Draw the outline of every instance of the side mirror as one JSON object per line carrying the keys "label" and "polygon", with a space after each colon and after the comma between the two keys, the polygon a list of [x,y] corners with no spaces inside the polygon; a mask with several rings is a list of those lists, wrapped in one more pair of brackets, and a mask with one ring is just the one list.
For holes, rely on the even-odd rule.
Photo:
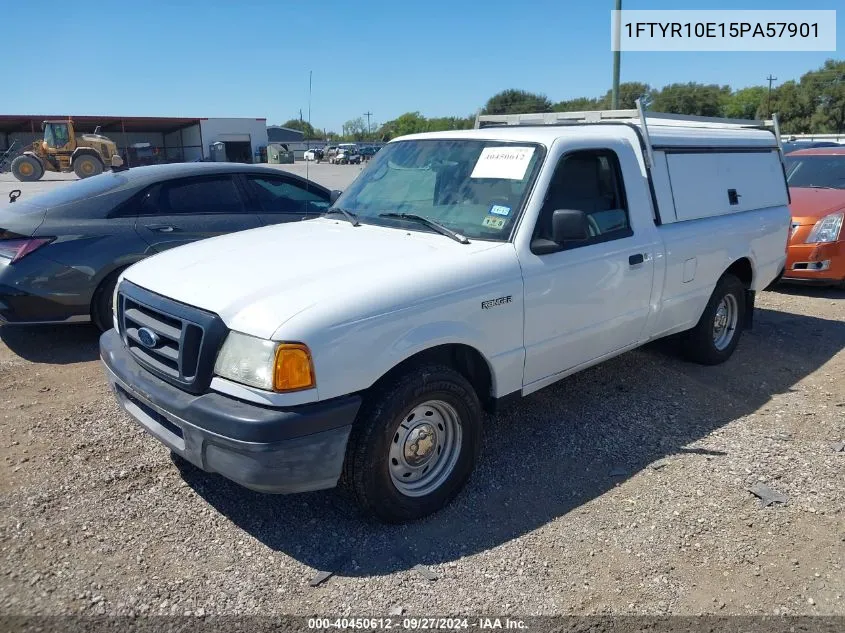
{"label": "side mirror", "polygon": [[580,210],[558,209],[553,212],[552,217],[552,240],[559,245],[569,242],[585,241],[589,239],[590,235],[587,217],[585,212]]}
{"label": "side mirror", "polygon": [[552,239],[538,238],[534,239],[531,244],[531,251],[538,255],[553,253],[561,251],[566,243],[587,241],[590,236],[589,226],[586,214],[581,210],[558,209],[552,213]]}
{"label": "side mirror", "polygon": [[330,193],[330,203],[333,204],[337,201],[342,194],[342,191],[338,190],[332,190]]}

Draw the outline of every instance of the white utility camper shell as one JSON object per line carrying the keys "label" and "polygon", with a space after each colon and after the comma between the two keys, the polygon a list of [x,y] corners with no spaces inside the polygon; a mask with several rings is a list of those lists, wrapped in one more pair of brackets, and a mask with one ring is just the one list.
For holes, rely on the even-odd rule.
{"label": "white utility camper shell", "polygon": [[782,161],[782,151],[777,120],[763,121],[701,117],[660,113],[645,113],[638,101],[638,110],[626,110],[503,115],[479,115],[474,126],[479,128],[502,124],[522,126],[626,123],[637,128],[655,192],[655,201],[660,200],[658,221],[663,224],[775,207],[784,203],[785,176]]}

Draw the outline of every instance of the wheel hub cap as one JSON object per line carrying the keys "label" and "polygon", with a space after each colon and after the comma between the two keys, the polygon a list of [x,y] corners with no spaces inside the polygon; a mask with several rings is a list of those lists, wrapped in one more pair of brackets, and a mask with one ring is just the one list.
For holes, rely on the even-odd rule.
{"label": "wheel hub cap", "polygon": [[714,314],[713,329],[713,343],[717,350],[721,351],[727,348],[731,343],[735,334],[739,320],[739,306],[734,296],[728,293],[720,302]]}
{"label": "wheel hub cap", "polygon": [[418,497],[431,493],[448,480],[460,456],[462,441],[462,429],[460,417],[453,406],[441,400],[430,400],[417,405],[400,420],[395,430],[387,455],[389,475],[396,490],[405,496]]}
{"label": "wheel hub cap", "polygon": [[434,454],[437,440],[434,426],[424,423],[413,428],[409,434],[405,442],[404,449],[405,460],[409,465],[418,467],[424,464],[430,460]]}

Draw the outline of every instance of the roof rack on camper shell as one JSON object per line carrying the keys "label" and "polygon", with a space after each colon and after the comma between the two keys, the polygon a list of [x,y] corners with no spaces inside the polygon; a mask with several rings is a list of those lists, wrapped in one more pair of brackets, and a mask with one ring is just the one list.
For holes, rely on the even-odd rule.
{"label": "roof rack on camper shell", "polygon": [[649,140],[648,125],[711,128],[739,128],[772,129],[777,141],[777,146],[782,151],[782,145],[777,114],[773,114],[771,120],[757,120],[710,117],[654,112],[646,112],[639,98],[634,109],[513,114],[487,115],[476,115],[475,129],[498,126],[534,126],[575,125],[619,122],[623,123],[638,124],[642,129],[649,161],[652,157],[651,144]]}

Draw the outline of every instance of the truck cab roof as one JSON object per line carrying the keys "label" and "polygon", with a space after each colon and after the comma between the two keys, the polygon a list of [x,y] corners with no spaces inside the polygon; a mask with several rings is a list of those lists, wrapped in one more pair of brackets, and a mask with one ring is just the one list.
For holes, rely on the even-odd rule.
{"label": "truck cab roof", "polygon": [[[433,139],[477,139],[540,143],[549,147],[558,139],[596,138],[618,138],[627,134],[626,129],[636,128],[641,131],[642,127],[638,122],[607,121],[600,123],[571,123],[556,125],[491,126],[478,129],[423,133],[403,136],[390,141]],[[661,121],[658,125],[650,121],[648,128],[652,144],[656,147],[758,147],[762,149],[773,149],[777,146],[774,134],[769,130],[743,127],[695,127]]]}

